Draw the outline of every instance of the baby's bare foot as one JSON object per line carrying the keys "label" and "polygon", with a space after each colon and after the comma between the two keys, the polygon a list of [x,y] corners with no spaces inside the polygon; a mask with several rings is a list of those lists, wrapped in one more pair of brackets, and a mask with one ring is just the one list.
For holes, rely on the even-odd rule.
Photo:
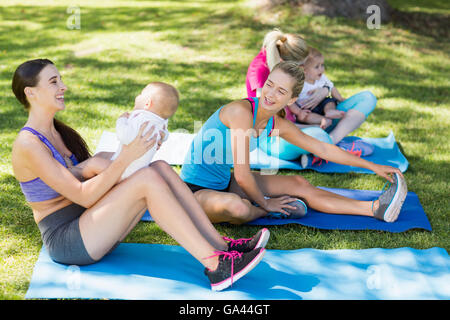
{"label": "baby's bare foot", "polygon": [[325,117],[332,119],[342,119],[340,118],[344,117],[345,113],[344,111],[339,111],[341,110],[332,109],[334,110],[329,110],[325,113]]}

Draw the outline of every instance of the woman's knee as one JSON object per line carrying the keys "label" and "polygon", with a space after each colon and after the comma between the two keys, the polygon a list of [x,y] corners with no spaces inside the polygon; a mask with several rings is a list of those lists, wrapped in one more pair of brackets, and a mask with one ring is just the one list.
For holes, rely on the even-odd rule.
{"label": "woman's knee", "polygon": [[225,209],[230,218],[234,221],[239,221],[243,222],[248,221],[248,218],[250,214],[250,207],[251,205],[249,201],[245,199],[240,198],[238,195],[234,194],[229,194],[226,201]]}
{"label": "woman's knee", "polygon": [[333,144],[333,142],[331,138],[328,133],[324,130],[318,127],[308,127],[300,129],[302,132],[318,140],[326,143]]}
{"label": "woman's knee", "polygon": [[366,118],[375,108],[376,107],[377,99],[373,93],[369,91],[363,91],[359,93],[361,103],[358,103],[355,108],[357,110],[365,114]]}
{"label": "woman's knee", "polygon": [[146,167],[139,170],[129,178],[133,180],[133,184],[138,187],[144,189],[160,188],[165,186],[166,182],[163,178],[159,173],[157,169],[153,167]]}
{"label": "woman's knee", "polygon": [[296,189],[304,190],[307,188],[312,186],[308,180],[303,177],[299,175],[295,175],[291,176],[293,186],[293,190],[298,190]]}
{"label": "woman's knee", "polygon": [[172,170],[171,166],[165,161],[163,160],[156,160],[150,164],[150,167],[154,168],[158,170],[168,170],[168,169]]}
{"label": "woman's knee", "polygon": [[363,99],[371,102],[376,104],[377,100],[377,99],[373,93],[370,91],[366,90],[359,93],[361,94]]}

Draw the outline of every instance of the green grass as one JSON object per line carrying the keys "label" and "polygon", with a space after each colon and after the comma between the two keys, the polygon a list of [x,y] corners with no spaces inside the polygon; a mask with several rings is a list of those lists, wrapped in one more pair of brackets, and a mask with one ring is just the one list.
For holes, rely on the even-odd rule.
{"label": "green grass", "polygon": [[[383,24],[380,30],[368,30],[364,21],[303,16],[296,10],[278,7],[276,15],[256,11],[241,1],[77,1],[81,9],[81,30],[66,29],[67,9],[72,1],[22,1],[19,7],[14,0],[6,0],[0,8],[0,299],[23,299],[41,246],[40,234],[13,174],[10,159],[11,146],[17,133],[26,121],[27,114],[15,99],[10,88],[13,71],[20,63],[30,58],[45,57],[55,61],[69,90],[66,94],[67,110],[57,116],[79,130],[93,151],[103,130],[114,130],[116,117],[131,107],[137,93],[150,81],[159,80],[174,84],[181,93],[181,107],[170,123],[170,131],[181,128],[193,131],[195,120],[204,121],[222,104],[245,96],[245,75],[249,63],[258,51],[265,33],[275,27],[281,27],[284,31],[302,33],[309,43],[321,49],[325,55],[328,75],[344,95],[348,96],[365,89],[371,90],[378,98],[377,108],[355,135],[370,137],[384,137],[392,130],[411,165],[405,175],[410,191],[417,193],[433,228],[432,232],[413,230],[398,234],[373,231],[326,231],[294,225],[273,227],[268,249],[296,249],[306,247],[324,249],[384,247],[389,248],[402,247],[427,248],[435,246],[449,248],[449,130],[450,124],[449,81],[450,77],[449,40],[396,23]],[[378,190],[385,182],[373,175],[347,174],[323,174],[308,171],[300,173],[315,185],[344,188]],[[140,223],[125,241],[130,242],[176,244],[153,223]],[[393,5],[400,11],[428,14],[446,14],[450,12],[448,1],[416,1],[413,5],[406,1],[394,0]],[[219,225],[220,232],[233,237],[250,236],[258,227]],[[296,174],[289,170],[278,174]]]}

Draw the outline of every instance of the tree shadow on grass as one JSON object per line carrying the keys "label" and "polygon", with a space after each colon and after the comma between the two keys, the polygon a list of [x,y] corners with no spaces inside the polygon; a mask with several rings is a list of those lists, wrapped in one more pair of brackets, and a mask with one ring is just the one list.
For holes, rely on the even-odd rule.
{"label": "tree shadow on grass", "polygon": [[[93,91],[74,90],[67,92],[73,103],[85,105],[103,104],[122,109],[131,109],[135,97],[145,84],[134,80],[122,78],[126,74],[148,73],[148,79],[156,79],[163,81],[167,78],[180,79],[178,88],[182,98],[180,110],[186,114],[188,119],[206,120],[210,113],[228,100],[221,92],[225,88],[235,87],[237,77],[244,83],[247,65],[231,63],[226,65],[214,62],[184,63],[177,64],[165,59],[155,59],[133,60],[133,57],[114,56],[108,61],[101,59],[103,54],[86,57],[76,57],[73,50],[61,48],[90,38],[93,32],[117,33],[135,31],[161,32],[166,40],[194,49],[199,52],[208,50],[217,46],[219,41],[209,34],[211,25],[216,25],[237,30],[244,26],[248,28],[257,28],[261,25],[236,16],[237,11],[233,9],[222,9],[218,11],[212,6],[202,6],[191,5],[159,7],[128,7],[108,8],[82,7],[82,29],[78,31],[68,30],[66,26],[67,15],[65,6],[55,7],[21,6],[15,7],[0,7],[0,20],[6,22],[0,25],[0,46],[8,55],[0,55],[0,62],[7,64],[8,68],[0,72],[0,80],[7,84],[3,86],[8,95],[2,98],[2,102],[6,107],[2,109],[1,131],[17,130],[26,121],[26,113],[16,110],[18,105],[8,85],[11,81],[14,69],[22,62],[31,58],[36,58],[36,54],[49,57],[61,71],[67,66],[73,67],[74,79],[88,80],[85,84]],[[75,122],[86,124],[88,117],[101,118],[107,121],[115,121],[110,114],[96,114],[95,110],[85,107],[80,109],[74,108],[80,113],[78,122],[69,109],[62,118],[75,118]],[[104,77],[104,81],[89,82],[89,76],[83,71],[90,70],[97,75],[116,68],[117,72],[113,78]],[[181,125],[189,130],[194,126],[176,116],[175,127]]]}
{"label": "tree shadow on grass", "polygon": [[28,241],[30,236],[37,241],[39,241],[39,232],[33,218],[33,213],[26,203],[25,199],[21,191],[18,181],[11,175],[7,174],[0,177],[0,184],[2,187],[2,191],[0,195],[0,224],[7,232],[11,232],[16,236],[24,239]]}
{"label": "tree shadow on grass", "polygon": [[450,15],[444,14],[421,12],[410,12],[394,9],[392,13],[392,20],[395,27],[405,29],[420,35],[432,37],[440,41],[448,42],[450,39]]}
{"label": "tree shadow on grass", "polygon": [[[85,70],[99,74],[115,69],[113,76],[105,76],[102,80],[83,83],[89,88],[89,92],[75,89],[68,94],[74,104],[79,106],[64,114],[63,118],[78,125],[109,124],[113,128],[116,114],[93,109],[91,105],[107,105],[111,110],[124,111],[131,108],[135,96],[146,83],[125,77],[129,74],[147,74],[149,80],[179,79],[177,87],[181,94],[180,109],[171,124],[171,129],[183,128],[192,131],[194,120],[205,121],[218,107],[232,99],[224,93],[225,89],[235,87],[238,82],[244,87],[247,63],[221,63],[208,61],[200,62],[189,62],[175,63],[167,59],[142,59],[113,55],[105,62],[102,54],[85,57],[75,57],[72,50],[60,48],[89,38],[99,32],[116,33],[139,31],[149,31],[159,37],[183,47],[189,47],[198,53],[207,54],[208,50],[238,42],[242,51],[258,53],[265,32],[276,26],[259,20],[234,8],[193,5],[186,3],[178,7],[167,2],[167,6],[121,7],[114,8],[82,7],[82,31],[69,31],[66,26],[67,15],[65,7],[44,7],[24,6],[0,8],[0,21],[23,23],[0,24],[0,47],[7,49],[8,56],[0,56],[0,61],[7,63],[24,59],[34,52],[46,52],[54,56],[59,69],[71,64],[74,69],[74,81],[81,83],[89,77]],[[335,33],[314,32],[314,18],[303,18],[299,20],[281,21],[288,31],[304,33],[307,40],[328,52],[338,52],[328,62],[332,68],[344,71],[344,76],[338,79],[339,85],[351,86],[357,83],[362,89],[370,85],[387,89],[379,99],[392,98],[411,100],[419,104],[447,102],[446,87],[440,83],[429,85],[414,83],[410,79],[422,79],[427,76],[436,77],[441,76],[434,65],[428,65],[426,74],[402,63],[395,48],[389,48],[389,42],[380,44],[362,23],[344,19],[323,20],[324,27],[330,27],[337,23],[346,27]],[[410,122],[415,115],[431,122],[433,116],[418,109],[415,114],[402,107],[387,111],[380,106],[374,111],[374,122]],[[26,119],[26,113],[11,108],[16,108],[14,98],[11,93],[7,98],[1,98],[9,107],[3,108],[0,126],[2,132],[17,130]],[[350,44],[362,45],[366,54],[348,53],[339,50]],[[0,80],[10,82],[13,65],[7,72],[0,73]],[[367,54],[367,51],[381,51],[385,53],[382,58]],[[423,39],[424,45],[435,44],[435,39]],[[404,35],[405,41],[414,40],[415,35]],[[221,31],[230,39],[224,43]],[[374,71],[368,74],[364,70]],[[432,140],[425,135],[424,139]]]}

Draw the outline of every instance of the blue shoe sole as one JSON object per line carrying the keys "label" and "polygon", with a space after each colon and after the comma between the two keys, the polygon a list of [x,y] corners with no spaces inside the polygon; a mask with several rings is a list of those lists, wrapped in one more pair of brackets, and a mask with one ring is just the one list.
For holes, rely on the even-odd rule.
{"label": "blue shoe sole", "polygon": [[293,206],[297,207],[296,208],[295,210],[288,209],[284,209],[290,214],[288,215],[278,212],[271,212],[266,215],[267,218],[274,219],[296,219],[301,218],[305,216],[307,212],[307,206],[302,200],[298,199],[294,201],[287,204]]}

